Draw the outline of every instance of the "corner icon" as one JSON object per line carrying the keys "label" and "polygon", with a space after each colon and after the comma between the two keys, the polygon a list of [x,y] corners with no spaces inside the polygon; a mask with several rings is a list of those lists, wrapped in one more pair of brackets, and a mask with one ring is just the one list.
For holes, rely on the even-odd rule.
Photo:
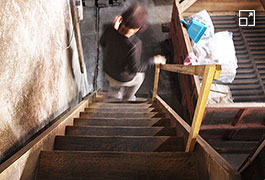
{"label": "corner icon", "polygon": [[239,26],[255,26],[255,10],[239,10]]}

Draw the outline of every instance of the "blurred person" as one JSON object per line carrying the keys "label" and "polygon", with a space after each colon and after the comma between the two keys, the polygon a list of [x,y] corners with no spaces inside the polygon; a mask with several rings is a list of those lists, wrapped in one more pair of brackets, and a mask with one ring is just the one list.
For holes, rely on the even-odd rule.
{"label": "blurred person", "polygon": [[[104,32],[100,40],[100,44],[102,45],[103,49],[103,67],[105,74],[105,76],[109,83],[109,87],[107,95],[110,97],[122,100],[135,101],[136,97],[135,95],[138,90],[144,81],[145,73],[149,66],[153,64],[163,64],[167,63],[165,57],[158,55],[145,61],[141,61],[142,46],[142,42],[136,35],[137,32],[143,32],[147,27],[147,12],[144,6],[139,3],[135,3],[122,13],[121,16],[116,16],[113,22],[113,26],[107,28]],[[124,86],[127,90],[125,91]]]}

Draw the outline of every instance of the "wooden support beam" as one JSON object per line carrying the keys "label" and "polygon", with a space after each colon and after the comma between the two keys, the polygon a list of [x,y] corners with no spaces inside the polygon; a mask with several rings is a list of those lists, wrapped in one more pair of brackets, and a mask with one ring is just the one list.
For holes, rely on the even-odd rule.
{"label": "wooden support beam", "polygon": [[260,3],[262,4],[264,11],[265,9],[265,0],[260,0]]}
{"label": "wooden support beam", "polygon": [[262,151],[263,150],[264,152],[265,142],[265,137],[263,140],[257,148],[253,155],[250,155],[249,158],[246,159],[246,160],[239,169],[238,171],[241,173],[245,171],[252,163],[256,158]]}
{"label": "wooden support beam", "polygon": [[244,115],[244,111],[245,113],[246,109],[240,109],[237,114],[235,118],[232,123],[232,126],[236,126],[234,125],[238,124],[238,121],[239,123]]}
{"label": "wooden support beam", "polygon": [[214,67],[215,71],[212,78],[217,79],[220,77],[221,69],[221,65],[192,65],[188,66],[179,64],[164,64],[166,65],[162,65],[161,68],[163,70],[185,74],[193,75],[204,76],[204,73],[206,69],[206,66],[209,66]]}
{"label": "wooden support beam", "polygon": [[80,68],[81,73],[84,73],[84,63],[85,65],[84,60],[83,51],[81,37],[80,29],[79,25],[78,18],[75,8],[75,4],[74,0],[70,0],[70,5],[72,20],[74,28],[75,39],[76,41],[78,52],[78,56]]}
{"label": "wooden support beam", "polygon": [[[236,126],[243,118],[245,113],[247,113],[247,109],[240,109],[232,123],[232,126]],[[227,139],[229,140],[232,139],[235,134],[240,130],[238,129],[233,130],[231,133],[229,133],[226,138]]]}
{"label": "wooden support beam", "polygon": [[159,80],[160,66],[160,64],[156,64],[155,75],[154,79],[154,83],[153,94],[152,101],[154,101],[157,95],[158,84]]}
{"label": "wooden support beam", "polygon": [[202,120],[204,114],[207,101],[211,86],[213,80],[215,75],[216,67],[215,65],[207,65],[204,72],[201,89],[200,92],[197,103],[194,115],[190,134],[189,135],[186,147],[185,152],[192,152],[194,149],[196,141],[200,128]]}

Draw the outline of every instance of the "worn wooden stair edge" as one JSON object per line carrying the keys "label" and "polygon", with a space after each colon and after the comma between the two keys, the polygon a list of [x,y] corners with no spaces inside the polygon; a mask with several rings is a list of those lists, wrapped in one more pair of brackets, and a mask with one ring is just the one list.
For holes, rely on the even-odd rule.
{"label": "worn wooden stair edge", "polygon": [[22,148],[16,153],[7,160],[0,165],[0,179],[34,179],[38,163],[39,154],[41,150],[52,150],[54,141],[53,140],[56,135],[64,135],[65,130],[65,126],[73,124],[73,118],[79,117],[79,113],[85,109],[96,97],[99,91],[94,91],[86,98],[82,101],[75,107],[58,120],[30,142]]}
{"label": "worn wooden stair edge", "polygon": [[85,135],[104,136],[108,135],[117,136],[165,136],[176,136],[176,132],[175,128],[170,127],[148,126],[97,126],[67,126],[66,129],[66,135]]}
{"label": "worn wooden stair edge", "polygon": [[[237,171],[217,152],[199,135],[197,138],[197,141],[194,152],[195,154],[199,172],[199,178],[203,179],[208,176],[208,179],[219,180],[217,179],[239,180],[241,179],[240,175],[241,174]],[[186,144],[191,127],[160,97],[158,95],[155,99],[154,104],[157,108],[161,109],[162,112],[166,114],[166,116],[171,118],[172,124],[176,123],[176,128],[178,132],[183,132],[184,140],[184,144]]]}
{"label": "worn wooden stair edge", "polygon": [[69,151],[42,151],[40,157],[40,169],[38,174],[39,180],[46,179],[52,180],[55,179],[63,179],[63,177],[67,177],[67,179],[75,179],[79,178],[86,179],[156,179],[154,180],[167,179],[183,180],[188,179],[197,179],[196,168],[196,161],[193,153],[175,152],[158,152],[160,153],[152,152],[91,152]]}
{"label": "worn wooden stair edge", "polygon": [[54,144],[54,150],[66,150],[89,151],[109,151],[142,152],[177,152],[175,151],[183,152],[184,150],[183,138],[175,136],[56,136]]}
{"label": "worn wooden stair edge", "polygon": [[150,119],[146,118],[128,118],[124,119],[112,118],[105,118],[107,119],[101,118],[77,118],[75,119],[74,120],[74,125],[85,126],[127,126],[170,126],[170,122],[169,119],[153,118]]}

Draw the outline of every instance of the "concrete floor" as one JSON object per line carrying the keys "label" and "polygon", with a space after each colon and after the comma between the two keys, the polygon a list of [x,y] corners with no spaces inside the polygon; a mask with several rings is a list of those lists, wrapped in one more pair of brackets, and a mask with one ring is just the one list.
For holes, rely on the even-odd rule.
{"label": "concrete floor", "polygon": [[[116,15],[119,15],[128,7],[137,0],[127,0],[120,6],[110,6],[102,8],[98,8],[94,5],[96,0],[87,0],[84,9],[84,19],[81,23],[81,30],[85,61],[86,63],[89,85],[93,85],[94,89],[100,89],[107,92],[108,87],[108,83],[104,77],[104,74],[102,68],[102,49],[98,44],[98,40],[101,36],[104,30],[104,26],[111,23]],[[144,3],[147,7],[149,18],[148,16],[149,28],[143,33],[137,36],[143,41],[143,49],[142,60],[160,54],[167,57],[167,63],[170,63],[172,58],[171,52],[169,46],[169,33],[163,33],[160,24],[170,22],[171,17],[173,0],[138,0],[140,2]],[[178,102],[177,94],[177,90],[173,80],[174,72],[173,74],[162,71],[160,75],[158,94],[181,115],[182,113],[181,107]],[[146,97],[150,96],[153,88],[154,70],[154,66],[146,72],[145,80],[137,94],[137,96]]]}

